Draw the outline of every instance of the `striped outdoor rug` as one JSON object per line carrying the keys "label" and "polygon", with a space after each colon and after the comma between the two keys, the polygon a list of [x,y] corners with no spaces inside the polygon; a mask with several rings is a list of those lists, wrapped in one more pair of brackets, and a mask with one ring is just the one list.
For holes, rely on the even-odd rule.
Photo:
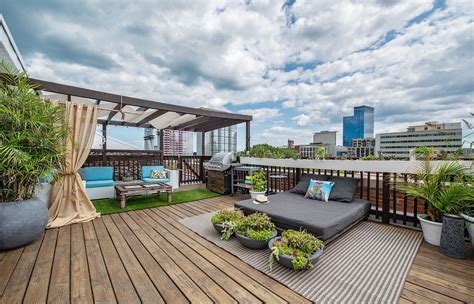
{"label": "striped outdoor rug", "polygon": [[420,232],[372,222],[362,222],[326,246],[323,256],[314,269],[310,270],[297,272],[283,267],[275,263],[272,272],[268,268],[268,261],[270,250],[254,250],[245,248],[234,238],[228,241],[222,241],[210,222],[211,213],[183,219],[181,223],[198,234],[241,259],[248,264],[261,271],[309,299],[317,303],[397,303],[405,278],[413,259],[422,240],[422,236]]}

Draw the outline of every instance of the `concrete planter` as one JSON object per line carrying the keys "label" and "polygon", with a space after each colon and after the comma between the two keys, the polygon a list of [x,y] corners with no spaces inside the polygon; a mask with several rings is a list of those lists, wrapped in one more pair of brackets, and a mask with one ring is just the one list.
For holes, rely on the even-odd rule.
{"label": "concrete planter", "polygon": [[462,217],[464,218],[466,225],[470,238],[472,247],[474,247],[474,217],[471,217],[465,214],[461,214]]}
{"label": "concrete planter", "polygon": [[179,188],[179,170],[173,170],[167,169],[167,171],[169,175],[170,182],[167,183],[170,185],[171,185],[173,190],[175,190]]}
{"label": "concrete planter", "polygon": [[[285,267],[290,269],[294,269],[292,262],[292,260],[295,258],[292,256],[280,254],[278,259],[277,262],[281,265]],[[321,257],[323,253],[323,252],[322,248],[321,250],[317,250],[309,259],[308,257],[308,263],[306,267],[309,268],[309,264],[312,263],[313,265],[317,265],[316,264]],[[276,241],[281,239],[281,237],[275,237],[269,241],[268,246],[271,250],[273,247],[273,243]]]}
{"label": "concrete planter", "polygon": [[275,229],[272,236],[269,239],[265,240],[255,240],[247,237],[243,235],[237,233],[235,234],[238,241],[244,246],[248,248],[255,249],[263,249],[267,247],[269,240],[277,236],[277,232]]}
{"label": "concrete planter", "polygon": [[251,198],[254,199],[259,195],[263,195],[267,192],[265,191],[258,192],[256,191],[249,191]]}
{"label": "concrete planter", "polygon": [[433,245],[438,246],[440,245],[442,226],[444,225],[441,223],[430,221],[426,219],[427,215],[426,214],[417,215],[421,225],[423,233],[423,236],[426,242]]}
{"label": "concrete planter", "polygon": [[48,210],[46,204],[37,198],[32,199],[20,202],[14,202],[0,203],[0,251],[19,247],[27,244],[39,238],[43,232],[48,222]]}
{"label": "concrete planter", "polygon": [[222,234],[222,229],[223,231],[224,227],[222,224],[216,223],[218,224],[213,224],[214,229],[220,234]]}

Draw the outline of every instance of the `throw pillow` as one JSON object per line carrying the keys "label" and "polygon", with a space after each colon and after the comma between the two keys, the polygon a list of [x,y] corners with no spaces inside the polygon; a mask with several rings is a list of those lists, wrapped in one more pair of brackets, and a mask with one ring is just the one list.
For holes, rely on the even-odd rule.
{"label": "throw pillow", "polygon": [[154,170],[152,170],[151,173],[150,178],[153,179],[163,179],[167,178],[166,171]]}
{"label": "throw pillow", "polygon": [[328,202],[332,187],[333,187],[334,183],[329,181],[323,181],[315,180],[311,179],[306,193],[305,198],[315,199],[323,201]]}
{"label": "throw pillow", "polygon": [[334,182],[334,185],[329,197],[329,200],[342,202],[347,203],[351,203],[358,186],[360,179],[356,178],[342,177],[332,177],[328,180]]}
{"label": "throw pillow", "polygon": [[292,193],[303,195],[307,194],[306,193],[311,179],[323,181],[327,181],[329,177],[329,176],[324,175],[312,174],[308,174],[304,173],[300,178],[300,179],[296,186],[289,191]]}

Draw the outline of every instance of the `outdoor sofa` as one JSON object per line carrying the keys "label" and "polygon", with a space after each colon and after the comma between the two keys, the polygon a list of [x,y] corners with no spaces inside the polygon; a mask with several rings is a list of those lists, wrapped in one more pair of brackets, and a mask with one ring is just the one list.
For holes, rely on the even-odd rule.
{"label": "outdoor sofa", "polygon": [[[266,204],[255,204],[252,199],[236,202],[235,207],[240,209],[246,214],[257,212],[267,213],[278,228],[285,229],[293,229],[297,230],[304,229],[325,241],[329,241],[355,224],[369,216],[370,202],[366,200],[358,199],[353,197],[358,185],[359,180],[345,177],[333,177],[322,175],[316,175],[304,174],[296,187],[289,191],[279,193],[268,197],[270,203]],[[310,179],[325,180],[330,180],[335,183],[328,202],[321,201],[310,199],[304,197]]]}
{"label": "outdoor sofa", "polygon": [[81,168],[79,172],[81,176],[83,181],[85,181],[86,193],[90,199],[113,198],[115,195],[115,182],[113,179],[113,167],[87,167]]}

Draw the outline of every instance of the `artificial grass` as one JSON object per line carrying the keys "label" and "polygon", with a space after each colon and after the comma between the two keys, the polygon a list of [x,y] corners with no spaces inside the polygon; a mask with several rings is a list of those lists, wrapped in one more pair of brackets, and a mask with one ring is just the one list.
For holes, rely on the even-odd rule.
{"label": "artificial grass", "polygon": [[172,197],[172,202],[168,203],[166,193],[162,193],[158,196],[158,194],[132,197],[127,198],[126,207],[122,209],[118,199],[105,199],[93,200],[92,202],[98,212],[104,215],[144,209],[178,204],[215,197],[219,196],[219,194],[203,189],[193,189],[191,190],[173,192]]}

